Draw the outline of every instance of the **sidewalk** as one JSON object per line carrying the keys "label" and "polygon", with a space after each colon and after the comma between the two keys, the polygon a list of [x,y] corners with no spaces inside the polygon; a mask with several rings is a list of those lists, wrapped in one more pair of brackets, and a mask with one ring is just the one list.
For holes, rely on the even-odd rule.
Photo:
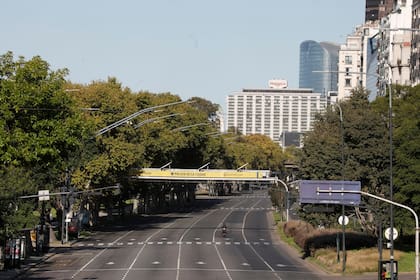
{"label": "sidewalk", "polygon": [[16,268],[5,270],[0,270],[0,280],[13,279],[18,279],[19,276],[23,274],[30,269],[43,262],[55,255],[56,248],[60,248],[71,247],[72,242],[63,245],[61,242],[57,241],[58,242],[54,242],[50,243],[50,248],[48,252],[41,256],[30,256],[24,260],[22,262],[21,260],[20,268]]}
{"label": "sidewalk", "polygon": [[[0,271],[0,280],[7,279],[16,279],[17,277],[25,272],[31,268],[51,257],[51,256],[55,254],[53,252],[49,252],[41,256],[31,256],[21,262],[20,268],[16,268]],[[54,251],[52,248],[50,251]]]}
{"label": "sidewalk", "polygon": [[[339,274],[335,275],[331,275],[323,276],[323,278],[328,280],[329,279],[334,280],[332,279],[349,280],[378,280],[378,274],[376,273],[364,273],[366,274],[358,275],[345,275],[343,276]],[[413,273],[402,272],[398,274],[398,280],[416,280],[415,273]]]}

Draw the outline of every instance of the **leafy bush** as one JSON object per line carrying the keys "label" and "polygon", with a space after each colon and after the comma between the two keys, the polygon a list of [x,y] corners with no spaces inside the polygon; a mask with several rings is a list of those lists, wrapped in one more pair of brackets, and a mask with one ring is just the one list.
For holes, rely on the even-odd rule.
{"label": "leafy bush", "polygon": [[[303,221],[291,221],[284,224],[283,229],[286,235],[293,238],[295,242],[303,251],[303,258],[310,256],[314,256],[314,252],[319,249],[326,248],[336,247],[337,237],[341,248],[342,240],[342,233],[341,229],[316,229],[311,225]],[[376,237],[363,233],[349,231],[345,233],[346,249],[356,249],[374,247],[377,243]]]}

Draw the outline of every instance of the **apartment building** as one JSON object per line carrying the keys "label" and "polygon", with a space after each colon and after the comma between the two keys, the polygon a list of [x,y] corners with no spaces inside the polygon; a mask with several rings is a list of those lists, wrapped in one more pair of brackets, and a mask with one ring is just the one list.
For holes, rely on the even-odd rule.
{"label": "apartment building", "polygon": [[367,89],[370,93],[370,99],[373,99],[378,94],[377,89],[377,84],[378,76],[376,72],[377,68],[377,38],[379,25],[377,21],[369,22],[357,27],[353,33],[346,38],[346,43],[340,46],[338,64],[338,99],[341,100],[349,97],[352,89],[360,85]]}
{"label": "apartment building", "polygon": [[[410,60],[411,64],[410,79],[413,86],[420,84],[420,32],[416,31],[418,32],[413,32],[411,46],[411,55]],[[414,0],[412,7],[412,28],[420,31],[420,0]]]}
{"label": "apartment building", "polygon": [[403,85],[412,85],[411,80],[413,77],[411,73],[412,65],[411,59],[412,55],[412,41],[413,31],[411,30],[412,26],[413,12],[412,14],[413,0],[395,0],[393,9],[387,16],[382,18],[380,24],[380,32],[378,60],[378,74],[383,78],[379,80],[379,88],[384,88],[387,83]]}

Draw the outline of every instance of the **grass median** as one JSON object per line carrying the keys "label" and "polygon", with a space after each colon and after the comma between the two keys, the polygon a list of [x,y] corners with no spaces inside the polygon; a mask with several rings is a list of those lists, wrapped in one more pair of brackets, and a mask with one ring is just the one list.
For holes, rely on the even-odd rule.
{"label": "grass median", "polygon": [[[370,248],[365,248],[354,250],[347,250],[346,255],[345,274],[357,274],[377,272],[378,269],[379,253],[377,246]],[[343,257],[341,251],[337,256],[337,248],[321,248],[314,251],[312,256],[305,259],[315,264],[325,271],[331,273],[342,273],[343,265],[342,261]],[[398,263],[398,272],[415,272],[415,253],[412,251],[408,251],[394,250],[394,258]],[[303,255],[303,249],[295,242],[293,237],[287,236],[283,229],[284,229],[284,222],[282,222],[279,213],[273,213],[274,219],[277,226],[279,236],[283,241]],[[390,249],[383,249],[382,256],[382,260],[390,260]]]}

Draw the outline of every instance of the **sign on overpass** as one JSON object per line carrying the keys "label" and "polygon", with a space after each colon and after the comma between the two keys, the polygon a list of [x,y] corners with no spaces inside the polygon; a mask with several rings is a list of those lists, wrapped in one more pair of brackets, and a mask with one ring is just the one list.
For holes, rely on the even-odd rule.
{"label": "sign on overpass", "polygon": [[360,204],[361,197],[360,193],[344,193],[332,192],[330,193],[320,192],[320,190],[326,191],[327,190],[332,190],[337,191],[341,190],[352,191],[361,191],[361,185],[360,181],[343,181],[321,180],[302,180],[298,181],[299,195],[299,199],[300,203],[305,204],[331,204],[350,205],[355,206]]}
{"label": "sign on overpass", "polygon": [[132,178],[142,180],[154,180],[177,181],[249,181],[272,182],[273,180],[277,180],[277,177],[270,177],[270,170],[242,170],[244,169],[236,170],[210,169],[172,169],[150,168],[145,168],[137,170],[132,174]]}

